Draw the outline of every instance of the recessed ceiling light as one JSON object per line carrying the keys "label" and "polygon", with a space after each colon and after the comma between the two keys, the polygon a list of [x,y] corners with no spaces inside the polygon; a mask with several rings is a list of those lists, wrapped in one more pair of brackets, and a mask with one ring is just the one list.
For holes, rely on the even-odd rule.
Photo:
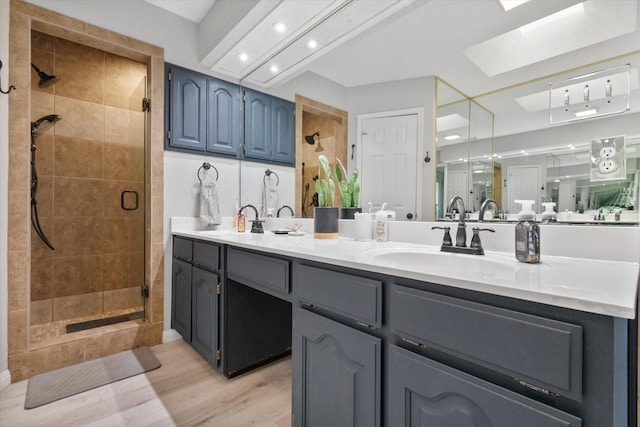
{"label": "recessed ceiling light", "polygon": [[315,49],[317,46],[317,42],[314,40],[309,40],[307,44],[308,47],[312,49]]}
{"label": "recessed ceiling light", "polygon": [[282,33],[286,30],[286,26],[283,23],[277,22],[273,24],[273,27],[277,32]]}
{"label": "recessed ceiling light", "polygon": [[273,73],[277,73],[279,69],[278,68],[276,65],[272,65],[270,68],[270,71]]}
{"label": "recessed ceiling light", "polygon": [[581,111],[578,111],[574,113],[576,117],[580,118],[589,116],[597,114],[598,110],[594,108],[594,109],[585,110]]}
{"label": "recessed ceiling light", "polygon": [[502,6],[505,11],[508,11],[529,1],[530,0],[499,0]]}
{"label": "recessed ceiling light", "polygon": [[246,53],[242,53],[239,55],[239,59],[243,62],[246,62],[248,59],[248,55]]}
{"label": "recessed ceiling light", "polygon": [[452,134],[452,135],[445,136],[444,139],[447,140],[452,141],[450,140],[455,140],[460,138],[460,135],[456,134]]}

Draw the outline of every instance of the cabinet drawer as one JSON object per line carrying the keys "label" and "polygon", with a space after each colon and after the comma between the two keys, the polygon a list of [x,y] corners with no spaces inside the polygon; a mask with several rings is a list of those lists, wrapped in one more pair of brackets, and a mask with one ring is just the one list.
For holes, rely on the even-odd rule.
{"label": "cabinet drawer", "polygon": [[390,290],[389,324],[394,333],[461,358],[513,377],[530,385],[581,401],[582,395],[582,326],[562,322],[431,293],[419,290],[393,285]]}
{"label": "cabinet drawer", "polygon": [[564,412],[429,359],[392,345],[388,353],[387,426],[471,426],[566,427],[582,427],[581,419]]}
{"label": "cabinet drawer", "polygon": [[175,236],[174,235],[173,244],[173,256],[177,258],[192,263],[192,248],[193,240]]}
{"label": "cabinet drawer", "polygon": [[290,261],[269,256],[252,253],[239,250],[233,248],[229,248],[227,254],[227,276],[233,280],[253,287],[259,289],[264,287],[284,293],[289,293],[290,285],[289,273]]}
{"label": "cabinet drawer", "polygon": [[197,241],[194,241],[193,246],[193,264],[202,268],[215,272],[217,272],[219,268],[219,246],[214,244]]}
{"label": "cabinet drawer", "polygon": [[293,272],[294,282],[294,292],[302,301],[336,313],[373,327],[382,328],[382,282],[380,281],[310,266],[295,264]]}

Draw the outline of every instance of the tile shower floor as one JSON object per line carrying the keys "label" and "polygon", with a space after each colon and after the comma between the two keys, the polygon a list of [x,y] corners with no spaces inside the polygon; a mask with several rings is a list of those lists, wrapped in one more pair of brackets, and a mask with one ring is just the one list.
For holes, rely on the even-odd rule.
{"label": "tile shower floor", "polygon": [[[38,348],[86,337],[95,334],[95,328],[77,332],[67,333],[66,328],[68,324],[78,323],[92,320],[103,319],[142,311],[142,307],[131,308],[102,313],[103,314],[75,318],[34,325],[30,326],[30,338],[31,348]],[[139,320],[134,320],[101,327],[101,331],[107,330],[117,330],[129,328],[143,321]]]}

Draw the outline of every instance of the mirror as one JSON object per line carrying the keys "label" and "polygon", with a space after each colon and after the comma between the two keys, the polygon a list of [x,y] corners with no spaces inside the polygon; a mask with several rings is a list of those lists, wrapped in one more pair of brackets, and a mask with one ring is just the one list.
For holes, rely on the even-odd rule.
{"label": "mirror", "polygon": [[[535,212],[542,213],[542,202],[553,202],[558,213],[558,220],[563,222],[637,224],[639,216],[638,195],[640,188],[640,115],[635,110],[627,111],[628,105],[639,106],[638,74],[640,56],[636,52],[547,77],[472,98],[495,114],[495,130],[492,159],[502,174],[502,196],[494,195],[508,218],[515,220],[519,207],[513,203],[514,199],[535,199]],[[564,84],[560,97],[574,81],[580,90],[578,102],[553,99],[555,86]],[[597,168],[607,164],[602,162],[610,154],[614,155],[615,168],[601,172]],[[576,120],[576,115],[588,110],[597,111],[593,118]],[[624,114],[609,114],[607,108],[611,108]],[[470,154],[469,162],[480,158]],[[610,146],[602,154],[603,145]],[[494,169],[494,181],[499,181]]]}
{"label": "mirror", "polygon": [[436,219],[444,219],[447,202],[455,195],[462,197],[466,212],[471,214],[478,211],[482,202],[488,198],[499,199],[494,193],[494,177],[493,146],[493,114],[477,102],[471,99],[441,79],[437,79],[436,141],[438,162],[436,180]]}
{"label": "mirror", "polygon": [[[455,192],[452,179],[458,177],[466,194],[465,207],[474,214],[484,199],[490,197],[496,200],[508,220],[520,209],[512,205],[514,198],[530,197],[536,201],[535,210],[540,213],[542,201],[555,201],[558,213],[571,212],[574,222],[586,222],[594,214],[615,209],[614,202],[626,195],[628,200],[622,216],[632,222],[638,221],[637,142],[640,132],[640,119],[638,115],[638,50],[603,62],[602,48],[599,53],[586,56],[594,64],[571,69],[573,62],[551,60],[527,67],[523,73],[511,73],[505,81],[509,83],[527,80],[487,93],[466,96],[444,82],[422,78],[401,80],[417,90],[432,91],[433,106],[438,106],[437,121],[441,120],[447,109],[466,120],[467,126],[458,143],[444,140],[442,123],[437,123],[437,135],[424,126],[424,147],[437,161],[423,167],[424,184],[419,191],[424,199],[423,220],[441,218],[449,193]],[[562,85],[565,80],[618,67],[630,63],[631,111],[616,115],[554,124],[549,123],[549,87],[551,83]],[[312,72],[327,66],[326,61],[320,64],[309,61],[309,66],[288,80],[268,88],[252,87],[258,90],[293,101],[297,93],[348,112],[349,138],[347,148],[356,142],[356,114],[382,111],[374,101],[388,95],[384,91],[392,82],[375,82],[368,86],[346,87]],[[625,136],[625,179],[595,182],[589,178],[590,146],[592,139]],[[241,165],[242,198],[253,192],[252,203],[259,202],[261,175],[269,165],[262,165],[245,162]],[[377,46],[377,60],[384,61],[386,57],[394,58],[392,44]],[[355,93],[360,96],[368,90],[370,104],[365,109],[364,102],[353,102],[350,98]],[[455,84],[473,77],[461,75],[456,71],[445,77]],[[296,169],[284,174],[291,181],[288,187],[293,189],[301,170]],[[344,45],[363,45],[371,34],[348,41]],[[525,190],[514,184],[518,179],[531,185]],[[338,75],[343,67],[336,61],[333,74]],[[297,211],[298,203],[292,194],[289,199]],[[610,54],[617,54],[628,44],[622,44]],[[306,135],[295,135],[299,145],[303,142]],[[355,167],[348,154],[349,170]],[[398,108],[413,106],[406,103],[394,106]],[[590,99],[598,98],[593,88]],[[380,23],[380,29],[394,24]],[[434,113],[425,108],[425,117]],[[436,147],[437,157],[428,147]],[[467,87],[483,87],[469,83]],[[532,173],[533,179],[523,178]],[[339,58],[338,54],[327,57]]]}

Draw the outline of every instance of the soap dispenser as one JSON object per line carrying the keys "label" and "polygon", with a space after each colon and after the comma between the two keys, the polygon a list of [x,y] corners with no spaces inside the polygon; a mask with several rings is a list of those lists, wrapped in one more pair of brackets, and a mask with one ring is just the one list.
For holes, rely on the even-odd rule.
{"label": "soap dispenser", "polygon": [[545,202],[541,204],[543,205],[545,210],[542,214],[542,222],[543,224],[550,223],[554,222],[553,223],[557,222],[557,215],[553,208],[556,204],[555,202]]}
{"label": "soap dispenser", "polygon": [[535,223],[535,213],[532,209],[532,205],[536,202],[532,200],[515,200],[514,203],[521,204],[522,208],[518,215],[518,222],[515,228],[515,254],[518,261],[526,263],[538,263],[540,260],[540,230],[538,224]]}

